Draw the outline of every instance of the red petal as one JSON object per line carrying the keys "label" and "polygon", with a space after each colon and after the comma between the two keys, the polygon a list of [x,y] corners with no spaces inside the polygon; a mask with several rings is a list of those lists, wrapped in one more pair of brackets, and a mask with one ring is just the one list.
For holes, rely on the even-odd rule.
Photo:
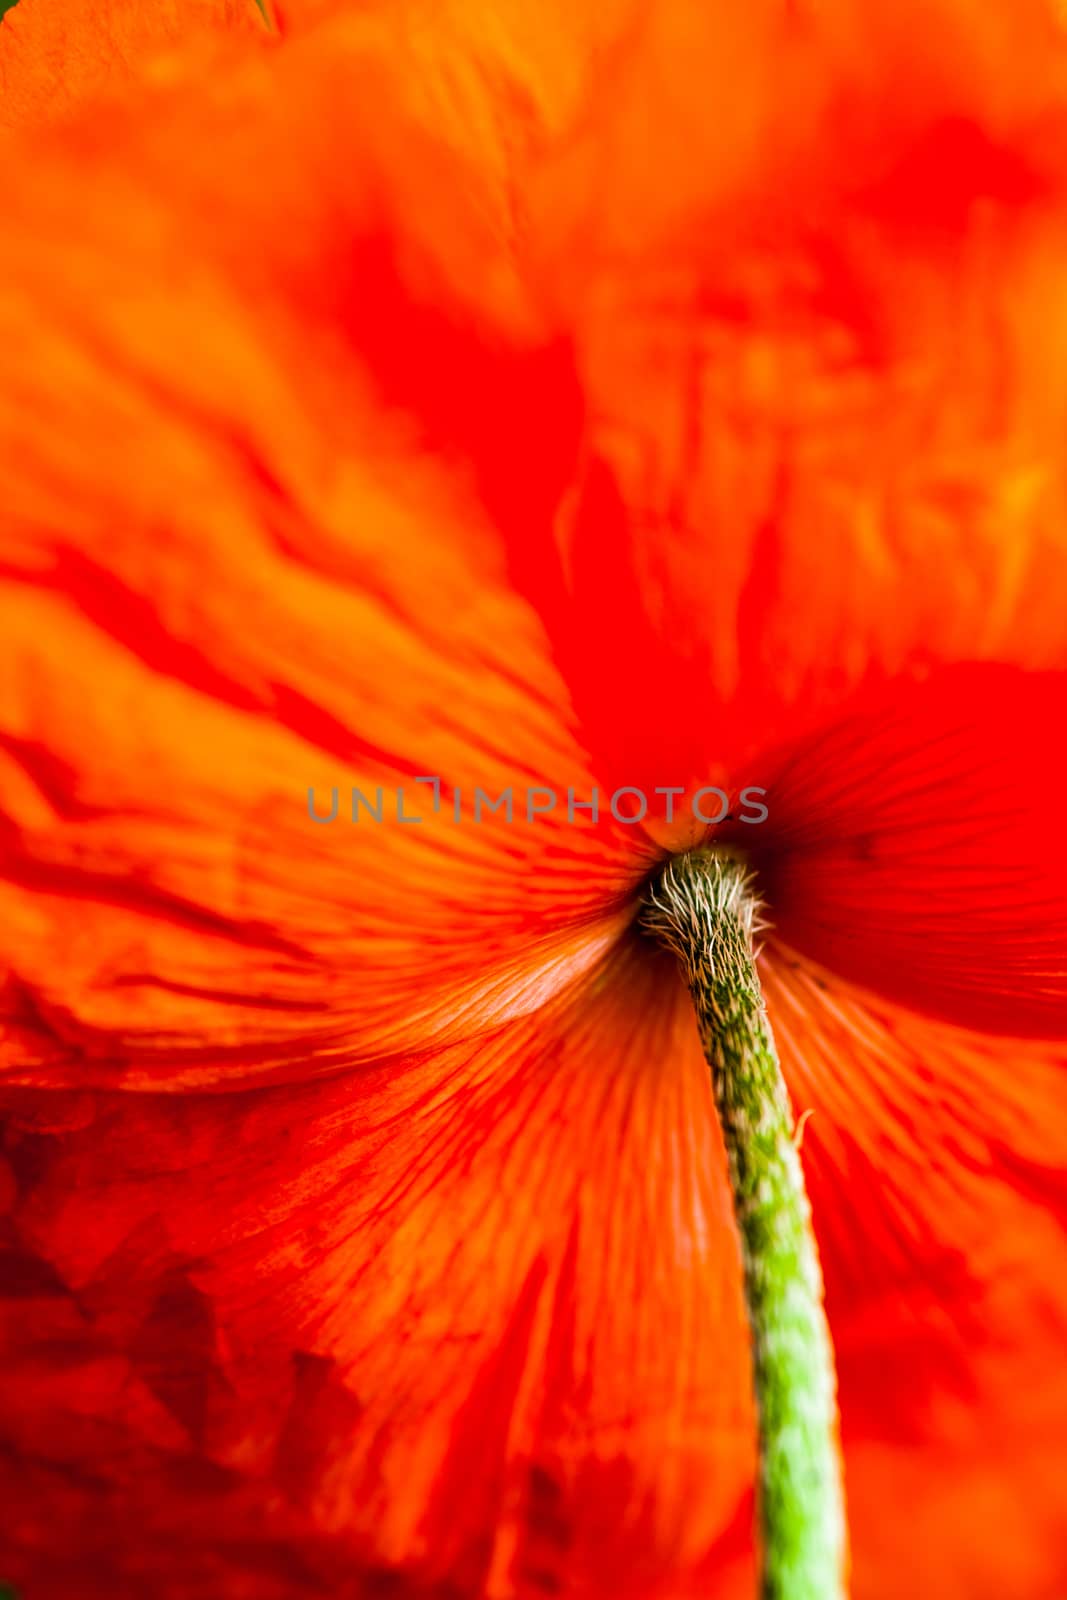
{"label": "red petal", "polygon": [[6,1573],[42,1600],[58,1600],[76,1563],[86,1596],[148,1583],[159,1600],[195,1592],[256,1597],[302,1592],[298,1571],[344,1597],[403,1573],[403,1592],[528,1592],[550,1583],[629,1596],[723,1595],[748,1570],[752,1436],[738,1258],[707,1080],[686,999],[668,963],[641,948],[604,968],[593,999],[553,1004],[534,1021],[424,1061],[397,1061],[370,1076],[235,1096],[8,1094],[8,1159],[18,1182],[9,1235],[0,1408],[15,1471],[5,1484]]}
{"label": "red petal", "polygon": [[833,980],[774,944],[764,964],[769,1006],[798,1115],[807,1112],[802,1149],[824,1270],[838,1369],[856,1600],[896,1600],[926,1591],[946,1600],[1055,1597],[1067,1586],[1067,1487],[1061,1467],[1067,1405],[1067,1045],[1000,1041],[909,1014]]}
{"label": "red petal", "polygon": [[580,459],[549,540],[520,543],[516,574],[545,617],[591,743],[613,780],[684,783],[745,759],[754,737],[779,741],[831,714],[859,684],[963,658],[1063,667],[1067,505],[1061,443],[1067,411],[1061,286],[1067,262],[1063,222],[1064,32],[1046,4],[1024,4],[994,16],[971,5],[892,3],[864,6],[734,8],[652,4],[603,73],[601,95],[557,164],[539,175],[546,252],[572,322],[585,406]]}
{"label": "red petal", "polygon": [[1067,675],[976,664],[943,669],[927,679],[856,699],[848,716],[768,762],[767,824],[738,829],[758,838],[755,853],[773,921],[782,938],[837,972],[924,1011],[1003,1034],[1060,1037],[1067,1031],[1067,842],[1057,820],[1067,788],[1067,760],[1059,730],[1067,723]]}
{"label": "red petal", "polygon": [[258,38],[264,34],[264,21],[253,0],[152,0],[146,5],[134,0],[108,0],[88,6],[76,0],[19,0],[4,16],[0,28],[0,126],[32,127],[67,116],[95,97],[137,95],[145,81],[165,81],[177,60],[187,64],[200,48],[199,71],[208,69],[213,35]]}
{"label": "red petal", "polygon": [[[430,140],[382,61],[390,30],[353,18],[316,43],[232,66],[211,106],[179,85],[148,115],[98,114],[92,140],[63,132],[30,164],[6,167],[0,334],[7,354],[0,405],[5,645],[15,667],[0,681],[0,801],[6,820],[1,947],[11,974],[3,1007],[16,1032],[3,1061],[32,1081],[207,1083],[224,1076],[302,1073],[463,1036],[529,1010],[589,967],[629,916],[624,904],[652,851],[631,829],[569,825],[565,796],[587,799],[595,782],[540,622],[510,587],[502,549],[462,450],[433,453],[424,430],[455,412],[454,446],[468,427],[501,432],[485,401],[492,373],[517,396],[530,374],[525,345],[487,352],[469,301],[516,301],[478,202],[434,219],[415,208],[405,251],[394,251],[402,189],[427,182],[423,156],[441,165],[443,190],[489,181],[472,152]],[[515,820],[473,821],[474,788],[514,791]],[[351,789],[384,796],[388,822],[347,821]],[[317,114],[324,100],[349,109],[344,162]],[[527,823],[526,791],[540,786],[558,797],[553,815]],[[327,829],[308,820],[309,788],[327,814],[337,786],[340,820]],[[420,776],[440,777],[445,805],[435,817]],[[464,392],[436,357],[476,367]],[[423,824],[404,827],[394,815],[399,787]],[[269,195],[247,177],[270,169]],[[278,223],[289,205],[308,226]]]}

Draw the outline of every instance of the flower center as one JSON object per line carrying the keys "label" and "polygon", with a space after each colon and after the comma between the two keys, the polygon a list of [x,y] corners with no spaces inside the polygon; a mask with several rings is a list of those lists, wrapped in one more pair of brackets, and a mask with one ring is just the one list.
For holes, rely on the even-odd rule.
{"label": "flower center", "polygon": [[735,1216],[740,1237],[759,1430],[759,1512],[762,1553],[761,1600],[838,1600],[845,1594],[846,1532],[837,1427],[836,1390],[832,1345],[823,1307],[823,1284],[800,1160],[792,1134],[792,1113],[759,983],[753,939],[761,927],[758,899],[744,863],[721,849],[703,848],[672,858],[648,893],[641,925],[681,961],[695,1009],[727,1153]]}

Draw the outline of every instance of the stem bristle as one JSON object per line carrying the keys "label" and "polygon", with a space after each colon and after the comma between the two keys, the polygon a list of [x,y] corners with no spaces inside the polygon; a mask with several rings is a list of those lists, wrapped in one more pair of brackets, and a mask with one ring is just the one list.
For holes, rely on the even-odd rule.
{"label": "stem bristle", "polygon": [[680,960],[693,998],[727,1153],[734,1208],[741,1246],[759,1428],[759,1503],[762,1543],[761,1600],[841,1600],[845,1593],[845,1517],[837,1434],[836,1390],[832,1346],[823,1308],[823,1285],[790,1103],[780,1068],[756,968],[755,935],[766,927],[753,878],[739,858],[713,848],[672,858],[647,896],[642,921],[645,929]]}

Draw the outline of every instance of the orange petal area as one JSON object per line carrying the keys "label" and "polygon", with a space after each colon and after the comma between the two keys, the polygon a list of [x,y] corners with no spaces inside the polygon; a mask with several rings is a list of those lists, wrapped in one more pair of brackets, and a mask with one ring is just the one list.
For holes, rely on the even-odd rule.
{"label": "orange petal area", "polygon": [[615,952],[581,1000],[554,999],[536,1018],[432,1056],[399,1058],[374,1071],[285,1088],[213,1096],[5,1091],[7,1202],[0,1381],[4,1505],[3,1573],[41,1600],[91,1600],[107,1594],[287,1600],[328,1591],[331,1596],[580,1593],[740,1600],[750,1592],[752,1439],[746,1335],[722,1149],[689,1005],[668,960],[633,947]]}
{"label": "orange petal area", "polygon": [[[413,102],[424,95],[435,100],[435,121],[466,147],[477,148],[482,160],[512,161],[532,135],[537,146],[570,134],[583,115],[598,74],[637,34],[648,11],[647,0],[602,0],[596,5],[575,6],[567,0],[438,0],[433,8],[431,27],[423,0],[359,0],[362,13],[384,20],[396,51],[403,54],[414,44],[412,63],[423,68],[408,88]],[[321,19],[353,10],[352,0],[273,0],[271,9],[282,36],[305,32]],[[462,104],[470,119],[465,126],[452,120]]]}
{"label": "orange petal area", "polygon": [[743,752],[754,733],[777,740],[815,723],[870,672],[893,676],[927,662],[971,658],[1063,667],[1067,576],[1067,488],[1061,443],[1067,419],[1065,340],[1067,40],[1062,10],[1035,0],[992,17],[971,4],[852,5],[646,6],[644,29],[613,55],[582,125],[545,164],[532,188],[542,268],[575,328],[576,364],[587,397],[582,454],[550,539],[521,549],[515,568],[547,621],[591,742],[620,781],[639,783],[684,766],[683,781]]}
{"label": "orange petal area", "polygon": [[973,1027],[1009,1035],[1058,1037],[1067,1032],[1067,843],[1058,821],[1067,784],[1067,762],[1060,730],[1067,722],[1067,675],[978,664],[943,668],[922,681],[900,683],[855,699],[843,719],[768,761],[767,824],[736,829],[757,839],[752,848],[772,920],[783,938],[833,970],[915,1008]]}
{"label": "orange petal area", "polygon": [[[582,973],[618,932],[653,847],[634,830],[567,816],[566,791],[585,801],[595,781],[538,618],[510,589],[506,560],[463,442],[475,436],[523,515],[538,516],[542,494],[523,428],[531,407],[559,391],[558,361],[535,340],[474,180],[461,159],[424,139],[383,67],[380,34],[352,20],[320,38],[237,64],[213,101],[170,90],[150,118],[115,107],[94,119],[95,144],[59,129],[26,170],[4,169],[7,225],[0,248],[0,324],[6,352],[0,411],[4,639],[12,667],[0,681],[5,1016],[13,1031],[3,1065],[32,1082],[204,1084],[225,1076],[304,1072],[471,1034],[527,1010]],[[389,188],[425,158],[440,164],[451,205],[469,176],[473,197],[443,218],[392,215]],[[475,786],[493,798],[513,788],[515,814],[472,818]],[[351,789],[384,802],[386,821],[350,820]],[[530,789],[555,793],[554,812],[527,822]],[[308,789],[326,815],[336,786],[340,816],[328,827],[309,820]],[[408,826],[395,815],[400,787],[423,823]],[[328,129],[311,112],[326,99],[343,109]],[[429,812],[427,776],[441,778],[442,810]],[[61,198],[85,190],[76,218]],[[477,322],[513,321],[509,337]],[[270,169],[269,193],[247,176]],[[370,124],[382,145],[356,138]]]}
{"label": "orange petal area", "polygon": [[[11,668],[0,687],[0,811],[4,850],[0,895],[7,1037],[0,1060],[22,1082],[205,1084],[224,1077],[319,1071],[498,1025],[574,981],[625,926],[644,856],[622,829],[568,821],[565,801],[528,821],[527,790],[589,791],[593,782],[556,706],[566,706],[527,613],[495,582],[433,548],[430,508],[393,549],[365,555],[378,563],[373,588],[325,577],[271,543],[242,470],[216,466],[210,441],[178,429],[204,504],[231,529],[216,545],[196,527],[174,473],[159,464],[157,516],[176,494],[174,527],[146,540],[141,571],[131,541],[127,584],[91,559],[67,549],[59,522],[32,549],[50,565],[39,584],[7,582],[0,603]],[[125,438],[151,474],[157,424],[147,415]],[[473,815],[476,785],[495,801],[511,787],[515,810]],[[446,644],[426,607],[445,604],[451,632]],[[379,507],[351,499],[353,529]],[[441,810],[433,812],[433,789],[417,776],[441,776]],[[386,496],[387,516],[411,516]]]}
{"label": "orange petal area", "polygon": [[1067,1484],[1061,1467],[1067,1424],[1067,1044],[993,1039],[910,1014],[829,976],[774,941],[763,964],[768,1003],[798,1117],[807,1111],[802,1149],[824,1270],[839,1375],[856,1600],[897,1600],[925,1592],[944,1600],[1051,1600],[1067,1591]]}
{"label": "orange petal area", "polygon": [[107,0],[102,4],[85,5],[75,0],[19,0],[0,20],[0,127],[32,127],[69,115],[76,107],[98,96],[136,92],[138,80],[166,79],[178,58],[189,61],[199,35],[205,35],[202,64],[209,62],[209,35],[258,36],[265,31],[264,19],[253,0]]}

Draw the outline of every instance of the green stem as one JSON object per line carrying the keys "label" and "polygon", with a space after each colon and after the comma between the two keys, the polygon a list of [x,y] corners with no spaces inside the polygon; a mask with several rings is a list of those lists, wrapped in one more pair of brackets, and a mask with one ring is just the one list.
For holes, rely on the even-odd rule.
{"label": "green stem", "polygon": [[646,928],[682,961],[696,1011],[727,1152],[735,1214],[741,1242],[759,1429],[759,1512],[763,1558],[761,1600],[839,1600],[845,1593],[845,1519],[838,1444],[833,1351],[823,1308],[822,1280],[800,1160],[793,1139],[791,1110],[757,976],[753,938],[759,930],[758,903],[743,865],[734,858],[708,849],[673,858],[649,895],[643,921]]}

